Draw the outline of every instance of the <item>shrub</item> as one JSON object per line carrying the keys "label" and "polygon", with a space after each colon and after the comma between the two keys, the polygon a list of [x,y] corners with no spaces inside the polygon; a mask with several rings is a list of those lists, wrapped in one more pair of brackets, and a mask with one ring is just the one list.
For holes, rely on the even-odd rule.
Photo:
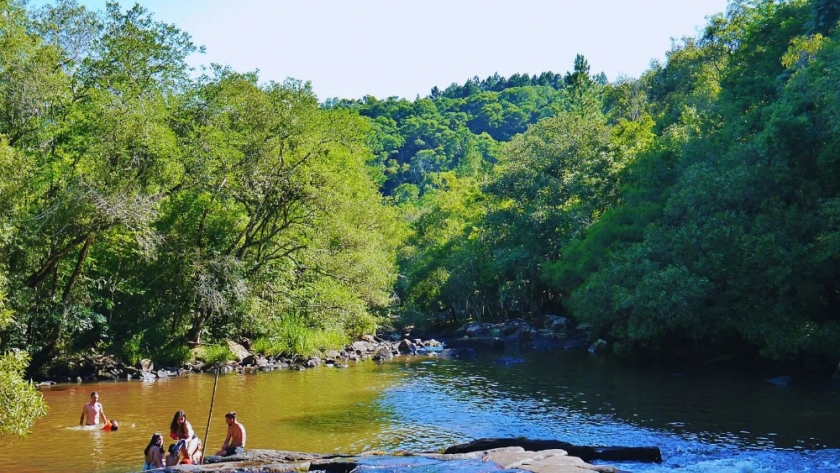
{"label": "shrub", "polygon": [[22,375],[28,364],[29,359],[26,353],[15,351],[0,356],[0,436],[15,435],[24,436],[38,418],[45,416],[48,408],[41,394],[36,389],[32,383],[24,380]]}
{"label": "shrub", "polygon": [[181,366],[192,359],[192,353],[187,345],[170,345],[159,350],[155,353],[153,361],[160,366]]}
{"label": "shrub", "polygon": [[234,355],[226,344],[222,344],[220,345],[211,345],[204,347],[202,355],[205,363],[212,365],[220,365],[226,362],[234,359]]}

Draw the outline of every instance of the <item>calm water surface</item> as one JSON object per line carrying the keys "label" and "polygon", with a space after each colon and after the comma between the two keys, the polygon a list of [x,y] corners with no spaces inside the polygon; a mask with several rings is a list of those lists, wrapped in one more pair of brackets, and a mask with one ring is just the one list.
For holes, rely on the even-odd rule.
{"label": "calm water surface", "polygon": [[[323,369],[220,376],[206,450],[217,451],[225,436],[223,413],[235,409],[248,431],[247,447],[297,451],[358,453],[364,451],[433,450],[482,437],[526,436],[595,445],[660,446],[664,464],[616,464],[622,469],[635,472],[840,472],[840,389],[826,381],[805,382],[795,379],[791,386],[781,387],[762,383],[763,374],[722,372],[716,370],[675,373],[652,367],[633,367],[602,356],[563,352],[522,354],[527,362],[509,366],[496,365],[497,354],[470,361],[409,358],[382,364],[366,361],[344,369]],[[59,385],[43,392],[51,411],[25,439],[13,439],[0,452],[0,472],[136,472],[142,464],[142,451],[154,431],[166,434],[174,411],[184,409],[200,438],[204,439],[214,379],[211,375],[192,375],[153,383],[131,382]],[[118,433],[77,427],[82,408],[92,390],[98,390],[107,416],[121,422]]]}

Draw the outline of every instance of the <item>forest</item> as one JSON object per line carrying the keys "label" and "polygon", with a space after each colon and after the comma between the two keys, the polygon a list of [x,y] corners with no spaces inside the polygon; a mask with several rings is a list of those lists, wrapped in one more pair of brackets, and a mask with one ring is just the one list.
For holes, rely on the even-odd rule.
{"label": "forest", "polygon": [[[5,398],[31,395],[22,376],[45,373],[65,356],[93,350],[135,363],[143,357],[174,365],[227,338],[247,337],[261,353],[296,355],[341,345],[357,336],[405,325],[433,327],[445,320],[500,321],[562,314],[594,339],[604,338],[619,355],[710,347],[821,368],[836,365],[840,357],[840,33],[840,4],[830,0],[732,0],[725,12],[711,17],[699,35],[678,41],[639,78],[606,78],[578,54],[568,72],[473,78],[412,100],[396,98],[319,99],[306,81],[261,82],[258,74],[215,65],[196,75],[185,58],[201,50],[184,30],[158,21],[143,7],[92,12],[70,0],[31,10],[18,0],[0,0],[0,354],[0,379]],[[26,430],[7,421],[0,434]],[[44,408],[33,402],[22,420]]]}

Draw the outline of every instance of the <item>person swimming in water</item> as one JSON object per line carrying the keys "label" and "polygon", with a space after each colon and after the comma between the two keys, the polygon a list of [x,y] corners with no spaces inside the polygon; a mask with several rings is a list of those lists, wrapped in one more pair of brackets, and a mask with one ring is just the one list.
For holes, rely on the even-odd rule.
{"label": "person swimming in water", "polygon": [[108,421],[101,403],[99,403],[99,395],[97,391],[93,391],[90,396],[90,401],[83,406],[83,410],[81,414],[79,425],[98,425],[100,416],[104,424],[108,424]]}

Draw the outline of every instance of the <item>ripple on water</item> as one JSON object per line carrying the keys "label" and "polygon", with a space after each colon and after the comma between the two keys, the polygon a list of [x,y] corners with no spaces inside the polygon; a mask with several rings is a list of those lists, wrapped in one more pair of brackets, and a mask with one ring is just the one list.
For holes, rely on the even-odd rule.
{"label": "ripple on water", "polygon": [[483,437],[517,436],[558,439],[584,445],[660,446],[665,460],[664,464],[612,463],[617,467],[634,473],[675,471],[692,473],[719,472],[730,473],[799,472],[840,472],[840,450],[807,450],[804,440],[798,440],[793,448],[780,448],[777,444],[777,432],[767,432],[762,435],[748,429],[718,430],[703,430],[682,419],[663,423],[661,428],[642,427],[655,424],[652,418],[635,415],[636,424],[614,416],[615,408],[609,401],[599,403],[599,410],[590,410],[588,400],[600,397],[560,384],[557,395],[545,396],[546,388],[529,393],[501,386],[473,373],[464,377],[450,367],[436,370],[427,369],[421,377],[413,377],[387,391],[381,402],[390,406],[397,424],[408,423],[427,432],[427,443],[432,447],[438,434],[450,441],[436,443],[457,443]]}

